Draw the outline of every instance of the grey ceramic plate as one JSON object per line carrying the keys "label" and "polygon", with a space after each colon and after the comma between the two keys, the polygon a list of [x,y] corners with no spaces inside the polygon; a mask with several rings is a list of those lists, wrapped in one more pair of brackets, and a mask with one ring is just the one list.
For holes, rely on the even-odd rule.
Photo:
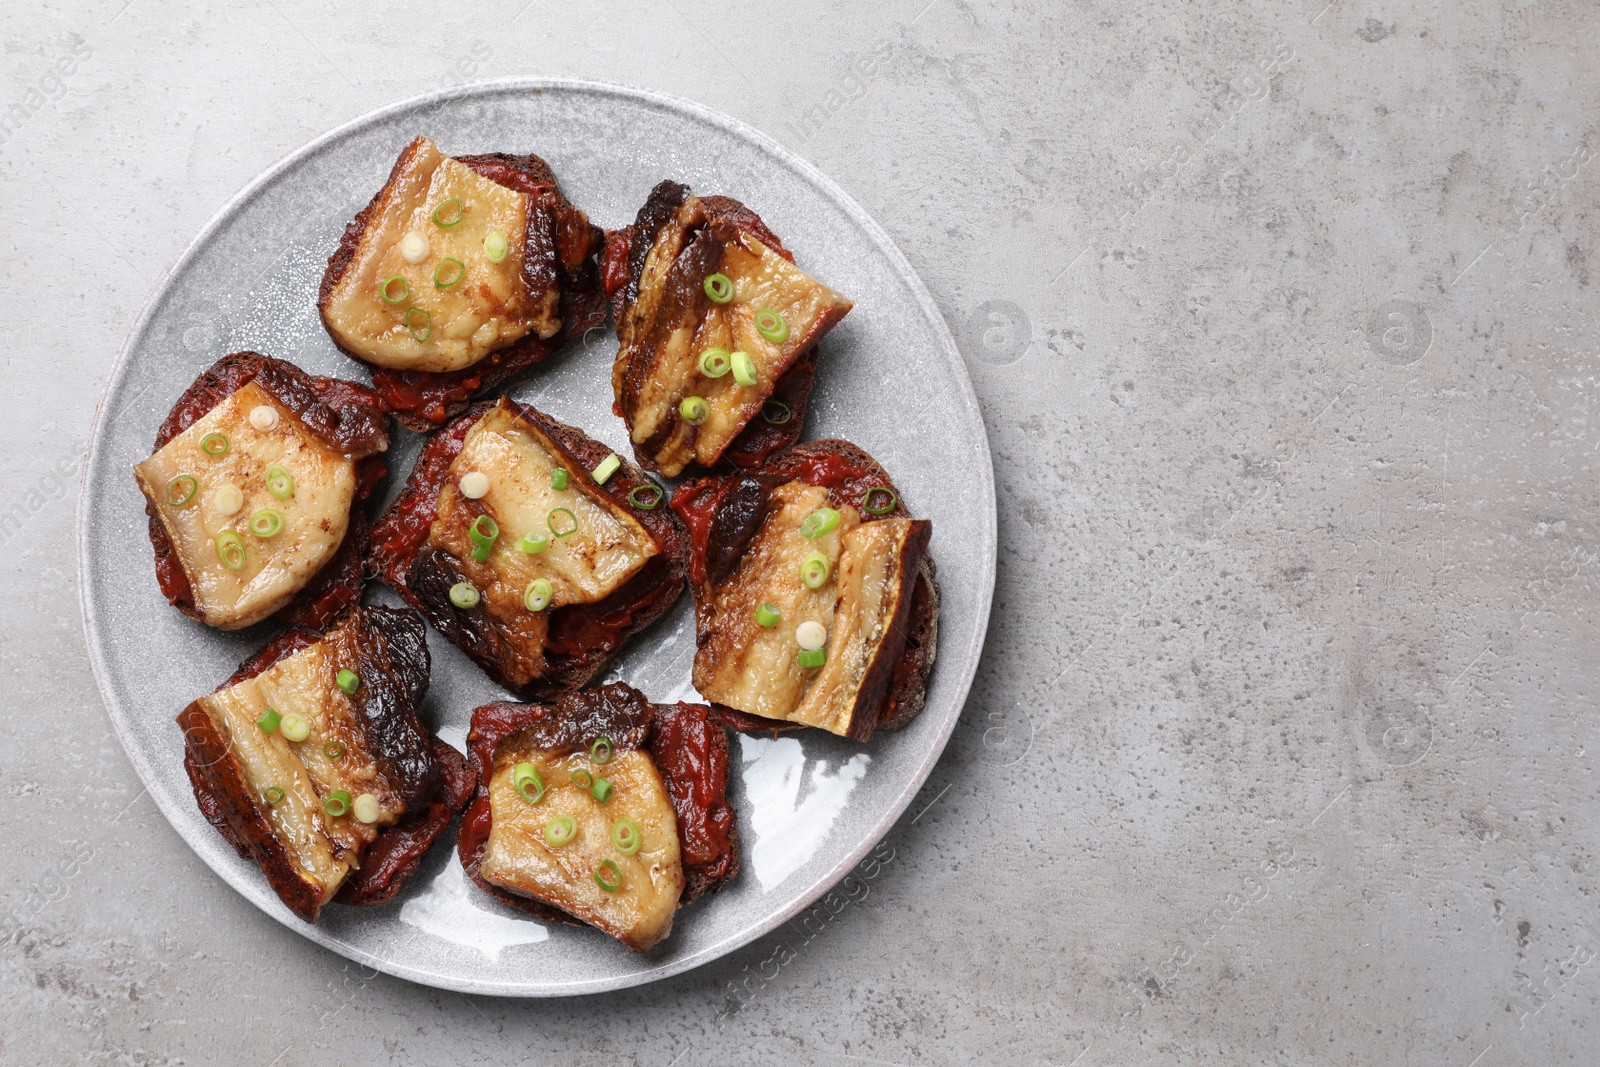
{"label": "grey ceramic plate", "polygon": [[[78,521],[83,611],[93,665],[113,723],[136,770],[169,821],[216,874],[289,928],[343,955],[400,977],[467,992],[538,997],[600,991],[651,981],[708,962],[770,931],[817,899],[865,855],[909,804],[943,749],[963,705],[982,648],[994,580],[995,506],[989,453],[980,414],[956,347],[924,287],[882,230],[831,181],[760,133],[698,106],[652,93],[587,83],[516,80],[434,94],[387,108],[325,135],[269,169],[221,210],[174,265],[132,331],[99,411]],[[860,746],[821,733],[735,740],[732,785],[745,854],[737,882],[681,911],[667,942],[641,957],[589,928],[542,925],[489,899],[465,879],[449,841],[440,844],[398,899],[377,909],[329,908],[316,928],[297,919],[200,816],[181,765],[182,740],[173,716],[269,639],[268,625],[230,635],[208,630],[167,606],[155,582],[142,504],[129,467],[148,454],[160,419],[200,370],[225,353],[248,348],[287,359],[312,372],[365,380],[363,368],[334,351],[313,309],[318,279],[344,225],[382,183],[401,147],[420,132],[449,152],[536,151],[551,163],[569,197],[604,227],[629,223],[653,185],[666,176],[737,197],[758,210],[812,274],[855,299],[857,307],[824,343],[806,436],[843,436],[865,447],[892,473],[914,513],[932,518],[943,600],[938,658],[925,710],[908,728]],[[622,451],[626,433],[610,409],[609,371],[616,342],[608,327],[534,370],[511,393]],[[627,650],[611,672],[659,701],[691,698],[692,611],[686,594],[675,610]],[[505,695],[451,645],[430,633],[434,667],[425,716],[460,748],[472,707]],[[391,469],[404,477],[420,440],[402,433]]]}

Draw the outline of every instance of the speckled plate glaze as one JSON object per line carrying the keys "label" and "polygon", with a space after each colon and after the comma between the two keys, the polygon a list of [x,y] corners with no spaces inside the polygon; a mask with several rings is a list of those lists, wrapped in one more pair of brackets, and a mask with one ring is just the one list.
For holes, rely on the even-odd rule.
{"label": "speckled plate glaze", "polygon": [[[222,209],[172,267],[132,331],[99,410],[78,520],[82,605],[94,672],[128,756],[168,820],[218,876],[293,931],[356,961],[407,979],[466,992],[532,997],[597,992],[648,982],[706,963],[772,930],[807,907],[858,863],[907,807],[943,750],[965,700],[982,647],[993,589],[996,515],[989,451],[976,400],[954,343],[925,288],[885,233],[835,184],[764,135],[702,107],[649,92],[580,82],[513,80],[446,91],[391,106],[332,131],[270,168]],[[925,710],[909,727],[861,746],[821,733],[735,740],[732,782],[745,856],[737,882],[679,912],[671,938],[643,957],[589,928],[543,925],[496,903],[467,882],[450,841],[439,844],[398,899],[378,908],[329,907],[314,928],[284,908],[255,866],[241,860],[200,815],[185,777],[176,712],[215,685],[272,635],[269,624],[228,635],[199,626],[165,604],[155,581],[142,504],[130,467],[148,454],[159,422],[196,373],[225,353],[247,348],[285,358],[314,373],[366,380],[363,366],[335,352],[313,308],[318,279],[344,225],[382,184],[400,148],[421,132],[452,154],[535,151],[550,162],[569,197],[603,227],[628,223],[657,180],[672,176],[705,193],[730,193],[758,210],[811,273],[855,299],[856,308],[825,342],[805,436],[843,436],[865,447],[892,473],[914,513],[931,518],[943,597],[938,657]],[[612,411],[609,374],[616,341],[608,326],[538,367],[510,392],[622,451],[626,432]],[[633,644],[610,672],[660,701],[691,698],[692,612],[687,593],[671,614]],[[452,745],[463,746],[471,708],[505,695],[454,647],[430,632],[434,674],[424,715]],[[421,439],[400,431],[391,471],[408,471]],[[368,599],[394,602],[376,586]]]}

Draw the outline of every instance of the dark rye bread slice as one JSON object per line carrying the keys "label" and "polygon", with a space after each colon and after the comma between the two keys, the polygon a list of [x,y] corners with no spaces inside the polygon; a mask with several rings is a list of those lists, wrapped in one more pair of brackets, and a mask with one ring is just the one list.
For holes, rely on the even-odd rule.
{"label": "dark rye bread slice", "polygon": [[[420,433],[433,428],[541,361],[564,344],[605,323],[608,299],[599,282],[599,257],[605,242],[605,233],[565,197],[550,166],[536,154],[489,153],[451,157],[484,178],[529,196],[531,203],[522,276],[532,295],[558,291],[561,328],[554,336],[542,340],[535,330],[463,370],[438,373],[371,366],[374,388],[404,426]],[[388,182],[347,226],[329,261],[319,287],[318,308],[325,321],[331,294],[350,264],[368,226],[381,207]],[[401,173],[418,142],[411,143],[392,167],[390,183]],[[335,346],[353,358],[362,358],[339,343],[330,330]]]}
{"label": "dark rye bread slice", "polygon": [[[911,517],[887,472],[866,452],[848,441],[826,439],[798,444],[775,455],[757,470],[736,475],[710,476],[684,483],[676,492],[671,505],[689,527],[693,551],[689,581],[696,603],[697,643],[705,643],[714,589],[731,577],[766,517],[768,496],[776,487],[795,480],[827,490],[830,507],[852,506],[861,512],[862,521]],[[909,722],[922,710],[936,652],[940,594],[932,555],[922,550],[915,566],[917,579],[903,625],[903,648],[891,667],[875,663],[874,670],[889,670],[887,677],[878,679],[884,694],[875,723],[862,723],[850,735],[862,741],[874,730],[896,730]],[[744,731],[777,733],[803,728],[803,724],[764,718],[713,702],[714,713],[730,726]],[[894,493],[894,506],[880,515],[868,514],[863,508],[868,492],[883,486]],[[872,506],[882,508],[885,499],[877,493]]]}
{"label": "dark rye bread slice", "polygon": [[540,749],[573,752],[587,750],[596,738],[609,736],[617,750],[643,749],[654,763],[675,813],[685,879],[679,907],[719,888],[737,876],[740,868],[740,845],[734,811],[726,795],[731,753],[726,731],[703,704],[654,704],[626,684],[616,683],[562,696],[550,704],[491,703],[473,710],[466,751],[477,784],[472,802],[463,815],[457,843],[462,866],[473,880],[490,895],[543,921],[587,925],[554,904],[512,892],[483,880],[480,870],[492,825],[489,790],[496,752],[507,738],[529,739]]}
{"label": "dark rye bread slice", "polygon": [[[617,361],[613,368],[614,411],[626,421],[631,435],[634,424],[632,408],[650,371],[650,360],[627,353],[630,347],[644,348],[648,341],[632,336],[647,329],[647,324],[634,322],[634,309],[639,300],[641,276],[651,249],[664,229],[675,224],[675,215],[693,194],[688,186],[665,179],[654,188],[631,225],[607,232],[600,276],[609,298],[620,341]],[[797,442],[802,434],[805,412],[812,392],[817,351],[814,343],[799,352],[785,371],[778,377],[760,415],[750,419],[722,453],[713,468],[749,469],[757,467],[774,453]],[[755,212],[731,197],[710,195],[698,198],[708,219],[702,230],[708,240],[714,230],[724,241],[736,233],[748,234],[792,264],[794,256]],[[645,466],[654,471],[653,440],[634,445],[635,455]],[[708,258],[718,249],[708,247],[685,251],[685,256]],[[845,314],[841,312],[814,331],[817,340]],[[683,299],[704,306],[705,296],[690,292]],[[698,464],[691,464],[690,471],[701,469]]]}
{"label": "dark rye bread slice", "polygon": [[[499,683],[526,701],[548,699],[589,684],[630,639],[661,617],[682,594],[688,571],[690,550],[687,530],[666,504],[642,511],[628,504],[631,491],[663,492],[641,469],[626,460],[600,490],[631,513],[655,541],[658,552],[626,584],[598,603],[563,607],[551,611],[549,672],[525,685],[516,678],[517,651],[499,623],[480,605],[469,610],[456,607],[449,599],[449,588],[459,580],[448,555],[428,544],[441,490],[471,428],[498,403],[482,401],[430,435],[402,492],[374,526],[366,570],[391,586]],[[568,456],[573,478],[582,478],[613,453],[609,447],[527,405],[505,399],[500,402],[535,424]]]}
{"label": "dark rye bread slice", "polygon": [[[351,657],[349,665],[361,678],[355,723],[378,770],[405,792],[408,810],[400,821],[383,829],[361,854],[361,866],[348,874],[333,899],[336,903],[367,907],[388,902],[412,878],[424,855],[471,796],[475,780],[463,755],[428,732],[417,714],[428,687],[430,665],[422,621],[412,611],[375,607],[355,609],[342,623],[356,628],[345,645]],[[257,863],[283,901],[302,918],[314,923],[320,911],[316,897],[296,872],[286,849],[275,833],[260,800],[248,786],[228,739],[196,702],[177,717],[185,738],[185,765],[200,811],[243,858]],[[217,692],[255,677],[286,658],[324,639],[324,634],[298,627],[284,632],[239,667]]]}
{"label": "dark rye bread slice", "polygon": [[[201,374],[178,399],[157,431],[153,452],[159,450],[243,386],[253,381],[298,415],[310,431],[330,447],[358,457],[356,494],[351,506],[349,528],[338,552],[274,618],[288,626],[322,629],[360,599],[363,580],[362,566],[370,529],[364,505],[387,473],[382,454],[388,447],[387,416],[375,392],[366,386],[338,379],[311,376],[291,363],[249,351],[225,355]],[[154,550],[157,581],[170,604],[199,621],[190,583],[154,506],[147,501],[148,535]]]}

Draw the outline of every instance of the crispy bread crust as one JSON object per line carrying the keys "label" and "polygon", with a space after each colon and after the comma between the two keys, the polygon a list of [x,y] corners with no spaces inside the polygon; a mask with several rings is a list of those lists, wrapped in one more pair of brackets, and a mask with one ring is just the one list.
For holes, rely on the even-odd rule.
{"label": "crispy bread crust", "polygon": [[[626,461],[600,490],[629,511],[655,541],[659,551],[630,581],[597,605],[571,605],[551,612],[549,662],[552,669],[543,677],[523,686],[511,675],[513,651],[503,642],[497,622],[481,606],[460,610],[449,601],[448,590],[458,580],[447,555],[426,545],[439,493],[471,427],[496,404],[480,402],[432,434],[401,493],[375,526],[366,567],[425,615],[437,630],[473,658],[490,676],[525,700],[546,700],[588,684],[632,637],[649,626],[678,600],[687,576],[690,551],[687,530],[666,505],[645,512],[631,507],[627,498],[634,488],[656,485],[640,468]],[[610,448],[526,405],[506,402],[539,427],[567,454],[574,470],[592,470],[611,454]]]}
{"label": "crispy bread crust", "polygon": [[478,787],[463,818],[457,846],[463,867],[481,888],[503,902],[547,922],[588,925],[550,903],[514,893],[483,880],[480,871],[492,821],[488,788],[495,754],[502,742],[516,734],[539,747],[559,751],[585,750],[597,736],[609,736],[617,750],[641,749],[651,756],[676,814],[686,882],[679,907],[719,888],[736,877],[740,868],[740,848],[736,821],[725,791],[732,760],[726,731],[703,704],[650,704],[642,694],[623,684],[615,683],[559,698],[552,704],[492,703],[473,710],[467,752]]}
{"label": "crispy bread crust", "polygon": [[[325,629],[348,608],[359,601],[363,579],[361,561],[367,549],[369,526],[363,506],[387,471],[381,454],[388,446],[387,417],[377,394],[368,387],[338,379],[314,377],[290,363],[253,352],[239,352],[224,356],[197,377],[176,402],[158,430],[153,451],[157,451],[239,389],[253,381],[300,417],[310,432],[331,447],[357,458],[357,490],[351,506],[349,527],[338,551],[273,618],[289,626]],[[147,501],[148,533],[154,552],[158,583],[171,604],[198,621],[204,621],[194,604],[192,588],[155,506]]]}
{"label": "crispy bread crust", "polygon": [[[355,610],[348,622],[361,630],[351,642],[357,658],[354,666],[363,681],[357,726],[365,736],[364,747],[378,756],[379,768],[404,796],[408,812],[400,822],[381,831],[363,853],[361,868],[351,872],[333,899],[340,903],[366,907],[390,900],[414,873],[423,856],[470,797],[474,781],[463,755],[427,733],[417,713],[428,686],[429,661],[422,619],[406,610],[375,607]],[[316,922],[320,909],[319,893],[298,876],[292,861],[230,751],[230,744],[197,701],[183,710],[177,720],[185,738],[185,765],[200,811],[241,856],[257,863],[286,905],[305,921]],[[282,659],[322,639],[323,635],[304,628],[287,631],[241,665],[219,690],[260,674]]]}
{"label": "crispy bread crust", "polygon": [[[765,499],[774,487],[795,479],[827,489],[831,507],[849,504],[861,511],[863,521],[911,517],[887,472],[866,452],[848,441],[825,439],[793,446],[775,455],[757,470],[741,474],[708,476],[683,483],[674,494],[672,506],[689,527],[693,554],[689,578],[696,605],[697,642],[704,642],[715,587],[725,580],[765,518]],[[897,622],[905,636],[904,647],[887,676],[874,681],[883,686],[883,703],[875,722],[852,724],[851,738],[865,741],[873,730],[896,730],[912,720],[922,709],[937,648],[939,593],[933,557],[919,548],[927,542],[921,538],[915,560],[910,563],[918,575],[905,617]],[[779,733],[804,728],[802,724],[771,720],[712,703],[713,713],[728,725],[743,731]],[[895,507],[881,515],[868,515],[862,506],[869,489],[885,485],[895,493]]]}
{"label": "crispy bread crust", "polygon": [[[420,433],[434,428],[548,356],[565,342],[603,324],[607,311],[606,296],[599,283],[599,257],[605,241],[605,233],[565,198],[550,167],[540,156],[494,153],[452,157],[488,180],[527,195],[532,201],[523,274],[530,292],[537,293],[559,287],[561,329],[553,338],[541,339],[532,332],[465,369],[450,372],[402,371],[370,365],[375,389],[403,425]],[[330,258],[319,287],[318,310],[325,323],[328,305],[334,289],[348,268],[371,220],[378,214],[388,186],[401,173],[419,144],[414,141],[399,156],[385,184],[349,224]],[[360,361],[362,357],[339,344],[330,328],[329,337],[347,355]]]}

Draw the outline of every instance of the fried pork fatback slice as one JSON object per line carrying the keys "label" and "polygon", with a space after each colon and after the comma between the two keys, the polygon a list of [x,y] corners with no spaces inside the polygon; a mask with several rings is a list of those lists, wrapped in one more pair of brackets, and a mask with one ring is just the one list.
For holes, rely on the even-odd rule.
{"label": "fried pork fatback slice", "polygon": [[[506,400],[477,406],[439,431],[428,443],[405,489],[377,526],[370,568],[428,616],[431,622],[502,684],[525,697],[546,696],[587,683],[626,640],[660,616],[681,594],[688,561],[688,539],[658,486],[603,445],[533,409]],[[607,463],[617,465],[602,484],[593,473]]]}
{"label": "fried pork fatback slice", "polygon": [[228,630],[249,626],[295,603],[287,622],[322,626],[359,596],[361,559],[368,529],[359,508],[385,470],[380,455],[387,447],[386,418],[374,393],[356,384],[312,377],[288,363],[254,353],[228,355],[200,376],[174,407],[158,434],[155,454],[133,467],[146,502],[160,585],[173,604],[204,623]]}
{"label": "fried pork fatback slice", "polygon": [[726,733],[701,704],[655,705],[626,685],[614,684],[561,697],[553,704],[491,704],[474,710],[468,752],[480,779],[476,796],[464,819],[459,844],[463,866],[479,885],[501,900],[548,921],[579,921],[592,925],[642,953],[669,935],[677,908],[736,876],[739,860],[737,833],[726,793],[729,759]]}
{"label": "fried pork fatback slice", "polygon": [[350,225],[329,263],[319,292],[319,310],[330,336],[343,351],[374,366],[374,386],[407,425],[420,429],[441,421],[472,399],[547,355],[550,345],[602,323],[605,309],[596,271],[604,234],[566,200],[548,166],[537,156],[486,155],[451,158],[426,137],[418,137],[401,153],[386,184]]}
{"label": "fried pork fatback slice", "polygon": [[358,607],[325,635],[291,630],[242,667],[222,688],[191,703],[177,718],[186,740],[186,766],[201,810],[241,855],[258,863],[283,901],[302,918],[313,923],[330,899],[366,905],[389,899],[415,869],[422,855],[469,796],[472,782],[461,755],[428,734],[416,713],[428,686],[429,661],[422,620],[410,611]]}
{"label": "fried pork fatback slice", "polygon": [[[671,477],[693,464],[709,469],[731,452],[741,466],[758,464],[768,453],[797,439],[809,392],[814,346],[853,307],[849,300],[806,275],[756,214],[727,197],[699,197],[678,183],[662,182],[653,192],[633,225],[608,240],[605,274],[616,311],[619,347],[613,370],[615,409],[625,420],[639,461]],[[739,381],[740,370],[713,375],[702,365],[702,355],[711,348],[749,356],[754,383]],[[691,421],[681,408],[688,397],[704,401],[704,416]]]}
{"label": "fried pork fatback slice", "polygon": [[863,742],[879,727],[903,726],[920,708],[934,653],[938,597],[928,550],[932,523],[909,517],[883,470],[862,451],[846,442],[820,441],[786,450],[755,474],[699,480],[681,487],[672,504],[690,526],[695,551],[691,582],[696,598],[697,650],[693,671],[694,686],[731,722],[745,728],[777,724],[813,726]]}

